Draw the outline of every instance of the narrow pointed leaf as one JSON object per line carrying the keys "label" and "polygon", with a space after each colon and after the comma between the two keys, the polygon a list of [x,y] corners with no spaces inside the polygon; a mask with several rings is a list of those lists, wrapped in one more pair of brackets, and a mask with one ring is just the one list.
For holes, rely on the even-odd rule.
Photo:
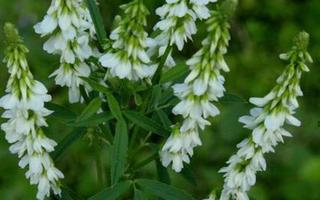
{"label": "narrow pointed leaf", "polygon": [[81,120],[80,121],[69,124],[70,126],[75,127],[95,127],[99,125],[109,121],[114,118],[112,114],[109,112],[102,112],[104,113],[96,114],[92,116],[87,119]]}
{"label": "narrow pointed leaf", "polygon": [[189,73],[188,66],[184,64],[180,64],[176,66],[164,73],[161,78],[160,83],[175,82],[176,82],[183,78]]}
{"label": "narrow pointed leaf", "polygon": [[91,17],[95,27],[96,31],[97,37],[102,47],[104,43],[107,39],[107,34],[104,28],[104,26],[101,14],[97,5],[96,0],[85,0],[87,1],[87,5],[90,12]]}
{"label": "narrow pointed leaf", "polygon": [[100,98],[96,98],[92,100],[82,112],[79,117],[78,117],[76,121],[78,122],[84,120],[88,119],[89,118],[93,115],[98,112],[98,111],[101,107],[101,102]]}
{"label": "narrow pointed leaf", "polygon": [[108,89],[106,86],[99,83],[98,82],[87,77],[81,77],[81,79],[82,79],[89,84],[92,89],[98,92],[100,92],[104,94],[106,94],[110,93],[109,87]]}
{"label": "narrow pointed leaf", "polygon": [[148,131],[152,132],[161,136],[167,137],[170,133],[171,132],[160,125],[159,123],[149,118],[138,112],[130,111],[126,111],[128,112],[124,112],[124,114],[130,121],[144,129]]}
{"label": "narrow pointed leaf", "polygon": [[190,195],[185,192],[174,187],[160,182],[154,180],[144,179],[139,179],[138,178],[137,183],[141,188],[144,191],[148,193],[152,194],[165,200],[194,200],[194,198]]}
{"label": "narrow pointed leaf", "polygon": [[234,94],[228,93],[226,93],[219,101],[219,102],[224,103],[249,103],[246,100],[241,97]]}
{"label": "narrow pointed leaf", "polygon": [[119,200],[122,195],[126,193],[130,189],[131,185],[131,182],[127,181],[123,182],[116,184],[111,187],[105,189],[101,191],[95,195],[89,198],[88,200]]}
{"label": "narrow pointed leaf", "polygon": [[111,183],[114,184],[118,182],[122,176],[125,171],[126,163],[127,163],[128,139],[128,135],[127,126],[124,120],[121,120],[117,122],[116,128],[116,132],[112,149],[111,171]]}
{"label": "narrow pointed leaf", "polygon": [[124,119],[123,118],[121,110],[119,103],[114,96],[110,93],[106,95],[107,97],[108,105],[111,112],[116,119],[120,121]]}
{"label": "narrow pointed leaf", "polygon": [[157,85],[153,87],[152,90],[151,98],[149,103],[148,110],[149,112],[152,108],[153,109],[157,107],[159,103],[159,99],[161,98],[161,86],[159,85]]}
{"label": "narrow pointed leaf", "polygon": [[77,115],[73,112],[64,107],[57,104],[51,103],[46,103],[46,108],[50,110],[55,111],[49,116],[56,118],[65,123],[75,120],[76,116]]}
{"label": "narrow pointed leaf", "polygon": [[84,128],[76,128],[61,141],[60,141],[55,149],[55,150],[51,155],[54,160],[55,160],[62,155],[62,153],[66,151],[67,147],[68,148],[81,137],[86,133],[86,129]]}
{"label": "narrow pointed leaf", "polygon": [[156,110],[156,114],[157,116],[160,120],[162,124],[162,125],[165,129],[170,130],[171,128],[172,123],[165,112],[162,110]]}

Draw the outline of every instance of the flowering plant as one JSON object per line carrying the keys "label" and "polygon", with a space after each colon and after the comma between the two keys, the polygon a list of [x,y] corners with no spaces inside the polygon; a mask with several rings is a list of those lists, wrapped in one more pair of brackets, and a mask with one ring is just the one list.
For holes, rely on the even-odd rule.
{"label": "flowering plant", "polygon": [[[4,61],[8,69],[9,75],[5,96],[0,99],[0,106],[5,110],[2,117],[8,120],[0,126],[10,146],[10,152],[18,155],[20,168],[27,168],[26,175],[31,184],[37,185],[37,199],[42,200],[50,196],[56,199],[82,199],[68,188],[62,179],[68,179],[68,174],[63,174],[56,166],[55,161],[78,139],[88,134],[96,138],[94,145],[108,146],[110,154],[110,180],[105,182],[105,175],[98,168],[99,179],[105,189],[91,196],[89,200],[111,199],[151,199],[158,197],[167,200],[190,200],[195,199],[191,195],[170,185],[169,168],[188,179],[191,171],[187,166],[192,160],[195,148],[202,145],[201,134],[211,123],[212,118],[220,114],[218,103],[224,100],[226,93],[224,74],[231,71],[225,58],[231,37],[230,30],[230,23],[237,6],[237,0],[227,0],[219,2],[212,0],[167,0],[155,13],[161,18],[155,25],[152,33],[147,32],[147,18],[150,12],[142,0],[134,0],[121,6],[121,14],[115,18],[114,28],[108,37],[104,27],[97,0],[53,0],[43,20],[34,26],[35,32],[46,39],[43,48],[47,53],[58,55],[60,59],[59,67],[49,76],[54,77],[56,85],[68,88],[69,103],[82,103],[83,109],[78,115],[60,105],[51,103],[51,97],[44,85],[33,77],[27,59],[28,50],[14,25],[7,23],[4,27],[7,45]],[[264,154],[275,151],[275,147],[287,137],[293,136],[284,128],[285,123],[295,126],[301,126],[300,121],[293,116],[299,106],[297,97],[304,95],[299,83],[303,72],[309,72],[307,65],[312,59],[307,50],[309,41],[309,33],[301,32],[296,36],[292,49],[279,57],[289,63],[277,81],[276,85],[264,98],[251,98],[249,102],[256,106],[250,110],[250,115],[241,117],[239,121],[248,129],[252,130],[252,134],[238,145],[238,150],[227,162],[227,166],[220,170],[224,177],[224,184],[221,192],[211,192],[208,200],[245,200],[249,199],[247,193],[256,182],[256,173],[267,169]],[[188,60],[180,61],[175,57],[197,32],[197,23],[206,23],[206,36],[203,40],[199,49]],[[46,136],[46,118],[52,116],[58,118],[64,126],[72,127],[73,131],[58,143]],[[158,180],[142,177],[141,172],[144,166],[155,161]],[[144,159],[135,161],[136,154],[145,154]]]}

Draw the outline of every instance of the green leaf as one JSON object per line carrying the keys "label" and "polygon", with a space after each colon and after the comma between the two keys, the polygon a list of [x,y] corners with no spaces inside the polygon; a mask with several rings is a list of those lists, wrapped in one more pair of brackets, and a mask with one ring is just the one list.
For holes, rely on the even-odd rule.
{"label": "green leaf", "polygon": [[163,68],[165,65],[167,59],[169,55],[172,50],[172,46],[168,45],[166,48],[166,49],[163,56],[162,55],[157,69],[152,79],[152,81],[153,85],[157,84],[161,79],[161,76]]}
{"label": "green leaf", "polygon": [[102,112],[104,113],[96,114],[92,116],[87,119],[78,121],[73,123],[70,123],[69,126],[76,127],[95,127],[105,122],[109,121],[114,118],[112,114],[109,112]]}
{"label": "green leaf", "polygon": [[96,31],[97,37],[102,47],[107,39],[107,34],[104,28],[104,26],[101,14],[97,5],[96,0],[87,0],[87,5],[90,12],[91,17],[95,27]]}
{"label": "green leaf", "polygon": [[159,85],[157,85],[153,87],[152,90],[151,98],[149,103],[148,110],[149,112],[152,109],[156,108],[158,106],[160,98],[161,98],[161,86]]}
{"label": "green leaf", "polygon": [[81,77],[81,79],[82,79],[90,85],[92,89],[98,92],[100,92],[104,94],[106,94],[110,93],[109,87],[108,89],[106,86],[105,86],[99,83],[94,80],[91,79],[87,77]]}
{"label": "green leaf", "polygon": [[171,128],[172,123],[165,112],[162,110],[156,110],[157,117],[159,118],[162,124],[165,129],[170,130]]}
{"label": "green leaf", "polygon": [[50,110],[55,111],[49,116],[51,116],[60,120],[65,123],[67,123],[71,121],[75,120],[76,116],[76,114],[64,107],[53,103],[46,103],[46,108]]}
{"label": "green leaf", "polygon": [[109,93],[105,96],[107,96],[108,105],[110,109],[111,112],[116,119],[120,121],[124,119],[123,118],[119,102],[116,99],[111,93]]}
{"label": "green leaf", "polygon": [[167,103],[171,100],[177,97],[174,96],[174,92],[172,88],[167,88],[169,89],[164,90],[161,98],[159,101],[159,105],[162,105]]}
{"label": "green leaf", "polygon": [[219,102],[224,103],[249,103],[241,97],[238,96],[234,94],[228,93],[226,93],[219,101]]}
{"label": "green leaf", "polygon": [[85,88],[84,85],[80,85],[79,90],[80,88],[80,93],[82,97],[83,98],[85,103],[88,104],[90,102],[90,98],[87,93]]}
{"label": "green leaf", "polygon": [[183,78],[184,77],[189,73],[188,66],[184,64],[180,64],[172,68],[163,74],[160,81],[161,84],[169,82],[176,82]]}
{"label": "green leaf", "polygon": [[93,115],[98,112],[98,111],[101,107],[101,101],[99,97],[94,99],[86,106],[86,107],[79,116],[76,121],[78,122],[84,120],[88,119],[89,118]]}
{"label": "green leaf", "polygon": [[134,200],[148,200],[148,199],[145,195],[144,193],[139,190],[135,189],[134,194]]}
{"label": "green leaf", "polygon": [[128,192],[131,186],[131,182],[130,181],[126,181],[114,185],[101,191],[95,195],[89,198],[88,200],[119,200],[119,196],[120,197],[127,192]]}
{"label": "green leaf", "polygon": [[55,149],[55,150],[51,155],[54,160],[55,160],[62,155],[63,152],[76,141],[86,133],[86,129],[84,128],[76,128],[61,141],[60,141]]}
{"label": "green leaf", "polygon": [[119,122],[118,120],[116,127],[116,131],[113,145],[112,149],[111,172],[111,183],[113,184],[117,183],[122,176],[125,171],[126,163],[127,163],[128,143],[128,135],[127,126],[124,120],[120,120]]}
{"label": "green leaf", "polygon": [[161,136],[167,137],[170,133],[170,130],[168,130],[164,128],[157,122],[149,118],[138,112],[132,111],[126,111],[128,112],[124,112],[124,115],[132,122],[138,126],[148,131],[152,132]]}
{"label": "green leaf", "polygon": [[185,192],[178,189],[172,186],[153,180],[145,179],[139,179],[138,178],[137,183],[141,188],[144,191],[152,194],[165,200],[194,200],[194,198],[190,195]]}

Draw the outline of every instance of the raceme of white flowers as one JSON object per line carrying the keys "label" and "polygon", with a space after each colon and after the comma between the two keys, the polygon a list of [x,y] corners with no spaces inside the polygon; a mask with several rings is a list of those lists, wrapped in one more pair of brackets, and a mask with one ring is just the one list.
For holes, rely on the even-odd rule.
{"label": "raceme of white flowers", "polygon": [[157,65],[152,63],[149,57],[146,52],[148,36],[147,32],[144,29],[147,24],[146,16],[150,13],[141,0],[135,0],[127,4],[121,6],[121,8],[124,12],[124,16],[119,20],[119,24],[113,31],[110,36],[111,40],[113,40],[112,49],[100,58],[100,63],[105,67],[109,69],[109,74],[114,77],[136,81],[152,77],[156,70]]}
{"label": "raceme of white flowers", "polygon": [[[158,30],[161,32],[155,38],[149,41],[148,45],[150,48],[148,54],[153,55],[158,54],[159,56],[163,56],[168,46],[176,45],[179,51],[183,50],[184,45],[187,40],[192,40],[192,36],[197,33],[196,20],[199,19],[206,19],[210,17],[210,12],[207,6],[210,2],[215,2],[218,0],[166,0],[166,4],[160,7],[156,10],[156,14],[160,17],[160,21],[154,26],[154,30]],[[171,50],[165,65],[171,66],[175,66],[175,62],[171,56]]]}
{"label": "raceme of white flowers", "polygon": [[69,87],[69,101],[73,103],[81,101],[81,95],[79,89],[80,85],[84,85],[86,90],[91,90],[88,86],[84,84],[80,77],[88,77],[91,72],[90,66],[84,61],[92,56],[96,56],[96,49],[91,44],[95,37],[95,30],[90,15],[89,11],[86,6],[84,0],[52,0],[51,5],[47,12],[47,14],[42,21],[34,26],[35,31],[43,37],[44,36],[50,35],[50,37],[44,45],[44,50],[51,54],[56,54],[60,55],[60,66],[56,71],[51,74],[51,77],[55,77],[55,81],[57,85]]}
{"label": "raceme of white flowers", "polygon": [[44,107],[44,103],[51,101],[51,96],[47,94],[47,90],[45,86],[38,81],[34,80],[27,63],[26,56],[28,49],[22,44],[22,40],[18,35],[17,31],[12,24],[5,24],[5,30],[8,40],[8,46],[5,52],[5,56],[4,61],[7,65],[10,76],[7,84],[6,93],[0,100],[0,106],[6,110],[1,117],[9,120],[1,125],[1,129],[5,132],[5,139],[11,144],[10,148],[10,152],[18,155],[20,159],[19,165],[22,169],[28,167],[28,171],[25,173],[31,184],[38,185],[37,199],[42,200],[50,195],[50,191],[57,195],[61,194],[60,184],[59,180],[65,176],[56,168],[53,161],[50,157],[49,153],[53,151],[56,144],[56,142],[46,137],[41,127],[47,126],[45,117],[53,113]]}
{"label": "raceme of white flowers", "polygon": [[300,126],[301,122],[294,116],[296,110],[299,106],[297,98],[303,94],[299,84],[301,78],[302,72],[308,72],[309,70],[305,63],[311,63],[312,59],[307,50],[309,35],[303,31],[297,36],[293,49],[289,52],[280,56],[281,59],[289,61],[289,65],[285,69],[281,76],[277,80],[277,84],[264,98],[251,98],[249,101],[257,107],[251,109],[249,116],[243,116],[238,120],[243,123],[245,128],[252,130],[252,135],[238,144],[239,151],[231,157],[227,163],[228,165],[219,171],[225,175],[224,187],[220,199],[221,200],[227,200],[231,199],[242,200],[249,200],[247,193],[251,187],[255,184],[257,172],[266,170],[266,161],[263,154],[274,152],[274,149],[279,143],[284,142],[284,137],[293,137],[284,127],[285,123],[295,126]]}
{"label": "raceme of white flowers", "polygon": [[161,154],[162,164],[167,167],[171,164],[174,171],[180,172],[183,168],[184,163],[189,163],[195,147],[202,144],[199,134],[200,129],[203,130],[207,125],[211,125],[207,118],[217,116],[220,112],[213,102],[224,96],[224,84],[225,80],[220,71],[228,72],[229,69],[223,56],[227,53],[227,49],[230,39],[228,18],[221,10],[212,12],[211,17],[207,20],[208,32],[208,36],[202,43],[202,48],[187,61],[187,65],[189,66],[191,71],[183,83],[174,85],[173,87],[175,95],[181,100],[173,109],[174,115],[180,115],[184,118],[182,124],[176,124],[171,135],[166,142],[162,149]]}

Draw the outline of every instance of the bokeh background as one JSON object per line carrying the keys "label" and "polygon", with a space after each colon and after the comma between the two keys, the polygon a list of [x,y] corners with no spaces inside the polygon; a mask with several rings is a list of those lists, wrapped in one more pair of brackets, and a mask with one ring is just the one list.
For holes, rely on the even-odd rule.
{"label": "bokeh background", "polygon": [[[278,147],[276,153],[268,155],[268,170],[264,173],[259,173],[257,184],[250,193],[251,199],[260,200],[320,200],[320,194],[320,87],[320,66],[318,61],[320,57],[320,0],[240,0],[239,8],[232,23],[232,39],[229,53],[227,57],[231,70],[227,77],[226,87],[229,92],[246,100],[252,96],[261,96],[267,93],[274,84],[276,78],[284,68],[285,63],[278,59],[279,54],[286,51],[290,48],[292,39],[300,30],[305,30],[311,34],[310,52],[314,59],[314,64],[310,66],[311,72],[303,76],[302,85],[305,96],[300,98],[301,106],[297,114],[303,125],[299,128],[289,128],[295,137],[287,139],[285,144]],[[248,112],[250,105],[242,102],[229,102],[219,105],[222,111],[222,115],[214,119],[212,128],[202,134],[204,145],[197,149],[191,165],[196,181],[196,185],[190,183],[181,177],[172,173],[173,185],[191,192],[197,197],[202,198],[214,188],[220,189],[223,180],[218,170],[235,150],[235,145],[250,133],[237,122],[238,118]],[[54,98],[54,102],[61,104],[66,104],[66,90],[54,86],[53,80],[46,77],[58,66],[58,58],[47,54],[42,49],[42,45],[45,40],[34,33],[32,26],[43,17],[50,4],[50,0],[18,0],[14,1],[0,0],[0,27],[7,21],[17,24],[30,50],[29,59],[34,76],[46,84]],[[108,177],[108,147],[95,147],[94,142],[90,136],[86,136],[73,145],[57,162],[58,167],[62,169],[66,177],[63,182],[83,197],[88,197],[103,188],[97,181],[95,157],[99,156],[104,164],[106,176]],[[0,140],[0,199],[7,200],[33,200],[35,195],[35,190],[24,177],[24,170],[18,168],[16,156],[9,153],[7,144],[1,131]],[[114,17],[119,11],[119,5],[128,1],[120,0],[99,0],[106,29],[110,31]],[[53,119],[49,119],[50,127],[46,133],[59,142],[70,130]],[[201,39],[205,36],[204,25],[201,25],[199,33],[183,52],[178,54],[181,58],[189,57],[199,48]],[[162,4],[165,0],[144,0],[153,14],[149,19],[149,31],[158,18],[154,14],[155,8]],[[4,64],[0,64],[0,94],[3,95],[7,78],[7,71]],[[145,175],[156,176],[151,173],[154,168],[154,163],[145,167]],[[0,36],[0,59],[2,59],[4,46],[2,30]],[[69,109],[79,112],[80,105],[71,105]]]}

